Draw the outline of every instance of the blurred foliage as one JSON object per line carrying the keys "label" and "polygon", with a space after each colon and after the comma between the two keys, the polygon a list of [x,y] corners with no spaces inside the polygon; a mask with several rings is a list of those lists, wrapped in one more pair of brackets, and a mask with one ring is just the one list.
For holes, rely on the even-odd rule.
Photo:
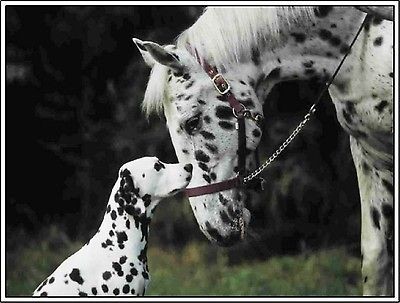
{"label": "blurred foliage", "polygon": [[[102,218],[110,190],[117,177],[118,168],[127,161],[147,155],[155,155],[168,162],[177,161],[163,117],[152,117],[147,121],[141,111],[140,106],[149,73],[132,41],[132,36],[167,44],[197,19],[203,8],[197,6],[18,6],[6,5],[7,104],[6,108],[7,250],[11,257],[20,249],[23,236],[48,238],[49,225],[57,224],[72,241],[86,240],[97,228]],[[221,263],[231,265],[243,261],[263,259],[279,254],[307,253],[312,250],[347,244],[353,254],[358,254],[360,233],[359,199],[355,171],[352,163],[347,136],[338,125],[334,108],[327,96],[319,107],[315,117],[285,152],[264,174],[268,184],[265,193],[254,197],[247,207],[252,211],[252,222],[246,240],[232,248],[225,249]],[[260,149],[261,160],[265,160],[286,137],[302,118],[312,101],[317,88],[314,83],[292,82],[275,86],[264,108],[266,127]],[[193,240],[206,242],[198,228],[187,200],[180,195],[159,205],[152,226],[152,243],[171,250],[186,247],[184,258],[197,258],[189,243]],[[293,265],[292,278],[302,280],[298,273],[308,274],[307,263],[322,262],[328,275],[334,270],[333,265],[325,263],[331,255],[338,260],[343,253],[334,250],[308,260],[304,255],[285,261]],[[214,287],[211,276],[204,276],[211,267],[209,259],[198,259],[198,264],[204,263],[195,284],[210,283],[196,289],[219,293]],[[220,276],[225,286],[232,291],[234,276],[241,281],[251,274],[239,266],[230,268]],[[319,294],[337,287],[337,292],[355,292],[326,279],[326,288],[320,288]],[[248,291],[263,293],[279,293],[276,289],[269,289],[273,283],[266,280],[265,288],[249,287]],[[304,293],[317,292],[317,287],[307,283],[295,290]],[[267,274],[268,267],[279,259],[272,259],[260,265]],[[157,259],[168,258],[172,253],[154,249],[153,253],[164,254]],[[39,246],[36,258],[40,258],[47,248]],[[253,279],[270,279],[274,276],[257,276]],[[275,270],[282,275],[285,270],[276,265]],[[34,251],[20,260],[34,258]],[[154,293],[163,293],[167,290],[154,289]],[[209,255],[210,259],[218,259],[218,255]],[[340,270],[347,271],[345,262]],[[54,256],[53,262],[61,260]],[[179,270],[172,266],[168,270]]]}
{"label": "blurred foliage", "polygon": [[[361,294],[360,267],[360,260],[350,255],[342,248],[312,252],[295,256],[287,256],[273,257],[266,261],[259,261],[245,262],[238,265],[229,265],[226,249],[208,245],[206,241],[193,241],[180,249],[163,249],[151,244],[148,252],[151,281],[147,295],[197,295],[201,296],[214,295],[246,295],[279,296],[284,295],[293,296],[336,295],[344,296]],[[80,247],[84,243],[65,241],[61,244],[56,235],[63,232],[52,226],[49,230],[49,237],[45,240],[35,242],[31,241],[16,254],[13,261],[9,260],[12,269],[8,274],[8,279],[6,285],[6,292],[8,296],[23,295],[30,295],[35,288],[58,266],[60,262]]]}

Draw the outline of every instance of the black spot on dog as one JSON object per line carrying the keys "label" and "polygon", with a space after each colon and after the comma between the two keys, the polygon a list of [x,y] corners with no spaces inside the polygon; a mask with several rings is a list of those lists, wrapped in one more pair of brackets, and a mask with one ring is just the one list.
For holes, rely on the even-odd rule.
{"label": "black spot on dog", "polygon": [[128,294],[130,290],[130,286],[127,284],[125,284],[122,289],[122,291],[124,294]]}
{"label": "black spot on dog", "polygon": [[203,118],[206,123],[209,124],[211,122],[211,118],[210,117],[206,115],[207,116],[203,116],[205,117]]}
{"label": "black spot on dog", "polygon": [[136,268],[131,268],[130,271],[131,275],[136,276],[138,275],[138,270],[137,272]]}
{"label": "black spot on dog", "polygon": [[114,220],[117,218],[117,215],[115,210],[112,210],[111,215],[111,219]]}
{"label": "black spot on dog", "polygon": [[383,110],[387,107],[389,103],[385,100],[383,100],[377,104],[374,108],[379,112],[377,113],[382,113]]}
{"label": "black spot on dog", "polygon": [[91,290],[91,291],[93,295],[97,295],[97,291],[96,287],[92,287]]}
{"label": "black spot on dog", "polygon": [[116,288],[113,290],[113,294],[115,295],[119,295],[120,291],[118,288]]}
{"label": "black spot on dog", "polygon": [[291,36],[294,37],[295,41],[299,43],[303,43],[304,42],[306,37],[304,33],[291,33]]}
{"label": "black spot on dog", "polygon": [[162,164],[164,163],[162,163],[158,161],[158,163],[157,161],[154,165],[154,169],[157,171],[160,171],[161,169],[165,169],[165,166]]}
{"label": "black spot on dog", "polygon": [[150,205],[151,201],[151,195],[147,194],[145,194],[142,198],[142,199],[144,202],[144,206],[147,207]]}
{"label": "black spot on dog", "polygon": [[39,295],[41,296],[44,297],[42,296],[47,296],[48,295],[47,292],[43,292]]}
{"label": "black spot on dog", "polygon": [[135,294],[135,289],[133,288],[132,287],[131,292],[132,295]]}
{"label": "black spot on dog", "polygon": [[107,206],[106,213],[109,213],[111,210],[111,206],[110,204]]}
{"label": "black spot on dog", "polygon": [[389,75],[389,77],[393,78],[393,72],[390,72]]}
{"label": "black spot on dog", "polygon": [[127,274],[126,276],[126,280],[128,283],[132,281],[133,280],[133,276],[131,274]]}
{"label": "black spot on dog", "polygon": [[365,161],[363,161],[362,164],[362,166],[364,173],[370,173],[371,171],[371,169]]}
{"label": "black spot on dog", "polygon": [[124,231],[120,232],[116,231],[117,238],[117,242],[120,244],[124,244],[122,243],[128,240],[128,238],[125,232]]}
{"label": "black spot on dog", "polygon": [[210,157],[201,150],[197,150],[196,152],[195,150],[195,158],[197,161],[204,162],[208,162],[210,161]]}
{"label": "black spot on dog", "polygon": [[206,143],[205,146],[210,152],[214,154],[218,153],[218,149],[217,146],[216,146],[212,144]]}
{"label": "black spot on dog", "polygon": [[126,256],[121,256],[123,257],[120,257],[119,263],[122,264],[124,264],[126,262],[127,258]]}
{"label": "black spot on dog", "polygon": [[108,293],[108,286],[104,284],[101,286],[101,287],[104,293]]}
{"label": "black spot on dog", "polygon": [[221,128],[227,130],[233,130],[234,128],[234,124],[230,122],[224,121],[219,121],[218,123]]}
{"label": "black spot on dog", "polygon": [[186,101],[192,98],[194,96],[191,95],[189,95],[185,97],[184,100],[186,100]]}
{"label": "black spot on dog", "polygon": [[52,284],[55,280],[54,276],[53,278],[52,276],[49,280],[49,284]]}
{"label": "black spot on dog", "polygon": [[79,292],[79,296],[88,296],[88,294],[84,292],[80,291]]}
{"label": "black spot on dog", "polygon": [[332,37],[332,33],[329,31],[325,29],[321,29],[318,34],[319,34],[319,37],[323,40],[328,40]]}
{"label": "black spot on dog", "polygon": [[112,262],[112,266],[115,271],[116,271],[118,276],[123,276],[123,273],[121,265],[117,262]]}
{"label": "black spot on dog", "polygon": [[379,46],[382,45],[383,39],[383,38],[384,37],[380,36],[376,38],[375,38],[373,42],[374,47],[375,46]]}
{"label": "black spot on dog", "polygon": [[309,68],[311,68],[313,66],[314,62],[315,61],[309,60],[311,61],[304,62],[302,63],[304,67]]}
{"label": "black spot on dog", "polygon": [[374,207],[371,207],[371,214],[372,220],[374,224],[375,227],[380,230],[380,214],[378,210]]}
{"label": "black spot on dog", "polygon": [[364,279],[364,283],[366,283],[368,279],[368,276],[365,276]]}
{"label": "black spot on dog", "polygon": [[200,134],[207,140],[214,140],[215,138],[215,137],[212,133],[205,131],[200,131]]}
{"label": "black spot on dog", "polygon": [[333,23],[329,26],[332,28],[337,28],[337,25],[334,23]]}
{"label": "black spot on dog", "polygon": [[189,153],[188,150],[184,149],[182,149],[182,153],[187,154]]}
{"label": "black spot on dog", "polygon": [[345,54],[349,52],[350,48],[348,45],[344,44],[340,47],[340,50],[339,50],[341,54]]}
{"label": "black spot on dog", "polygon": [[189,89],[192,85],[193,87],[194,81],[190,81],[190,82],[186,84],[185,89]]}
{"label": "black spot on dog", "polygon": [[106,280],[110,279],[111,277],[111,272],[109,271],[105,271],[102,275],[103,279]]}
{"label": "black spot on dog", "polygon": [[210,176],[212,180],[216,180],[216,176],[217,177],[215,173],[213,172],[209,174],[211,175]]}
{"label": "black spot on dog", "polygon": [[225,119],[230,120],[228,119],[233,119],[234,117],[232,110],[233,109],[227,106],[217,106],[216,109],[216,113],[215,111],[216,116],[220,119]]}
{"label": "black spot on dog", "polygon": [[323,18],[327,16],[332,10],[332,6],[325,5],[323,6],[317,6],[319,7],[314,9],[315,16],[319,18]]}
{"label": "black spot on dog", "polygon": [[199,99],[198,102],[199,104],[204,105],[207,103],[203,100]]}
{"label": "black spot on dog", "polygon": [[80,274],[80,270],[76,268],[74,268],[69,275],[70,279],[75,282],[77,282],[77,283],[82,285],[84,281]]}

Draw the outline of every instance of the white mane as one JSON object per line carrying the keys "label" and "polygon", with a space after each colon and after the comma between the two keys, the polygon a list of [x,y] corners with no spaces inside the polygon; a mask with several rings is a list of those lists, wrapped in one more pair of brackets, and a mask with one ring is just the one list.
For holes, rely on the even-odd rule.
{"label": "white mane", "polygon": [[[297,21],[306,20],[314,17],[314,12],[312,7],[279,6],[280,7],[208,7],[205,11],[193,25],[178,36],[176,41],[178,48],[186,48],[187,44],[196,49],[201,58],[211,58],[216,66],[220,68],[228,66],[230,64],[250,60],[254,51],[260,51],[265,46],[265,42],[270,43],[275,40],[282,29],[286,30],[295,25]],[[153,68],[147,88],[143,104],[144,111],[148,114],[154,111],[158,112],[162,111],[167,73],[166,68],[157,63]]]}

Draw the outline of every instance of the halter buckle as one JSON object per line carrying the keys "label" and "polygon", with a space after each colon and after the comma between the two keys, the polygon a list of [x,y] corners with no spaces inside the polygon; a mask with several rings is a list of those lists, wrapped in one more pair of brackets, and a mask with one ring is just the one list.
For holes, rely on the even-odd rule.
{"label": "halter buckle", "polygon": [[212,81],[215,87],[220,94],[223,95],[230,91],[231,88],[229,84],[222,75],[218,73],[212,79]]}

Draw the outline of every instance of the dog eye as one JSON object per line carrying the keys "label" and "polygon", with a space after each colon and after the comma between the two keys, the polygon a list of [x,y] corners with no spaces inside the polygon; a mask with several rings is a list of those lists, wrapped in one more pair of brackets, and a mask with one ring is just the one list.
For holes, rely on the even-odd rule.
{"label": "dog eye", "polygon": [[200,129],[201,125],[201,119],[200,114],[197,115],[192,117],[185,122],[184,128],[187,133],[191,135],[196,131]]}

